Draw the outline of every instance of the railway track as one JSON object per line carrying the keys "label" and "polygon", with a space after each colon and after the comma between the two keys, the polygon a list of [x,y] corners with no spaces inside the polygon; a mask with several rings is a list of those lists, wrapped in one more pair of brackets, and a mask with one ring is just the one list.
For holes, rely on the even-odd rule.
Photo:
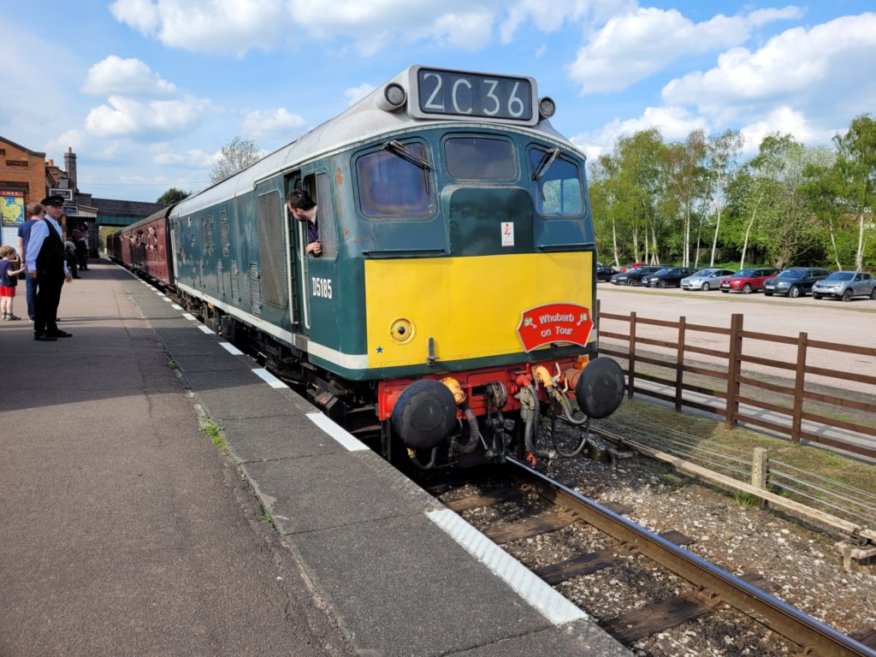
{"label": "railway track", "polygon": [[[568,528],[583,525],[592,527],[611,539],[611,544],[596,550],[563,549],[569,556],[552,563],[540,565],[538,558],[520,558],[542,579],[559,588],[575,578],[627,564],[631,558],[641,556],[689,584],[676,594],[668,594],[664,586],[658,594],[658,599],[640,608],[624,611],[613,617],[597,618],[605,630],[627,646],[653,635],[661,635],[670,629],[697,618],[718,617],[729,607],[755,622],[764,634],[769,630],[783,637],[797,654],[827,657],[843,656],[876,657],[876,650],[856,639],[838,631],[777,598],[767,591],[769,584],[756,575],[736,576],[684,549],[693,540],[674,530],[658,535],[622,516],[624,509],[600,504],[521,462],[509,458],[509,481],[486,491],[459,493],[453,489],[441,493],[440,497],[449,508],[469,517],[479,509],[504,507],[504,513],[478,513],[475,522],[479,529],[495,542],[504,545],[526,540],[568,540]],[[776,647],[776,654],[788,654],[786,645]],[[766,654],[760,651],[741,652],[737,654]],[[862,635],[861,640],[873,640]]]}

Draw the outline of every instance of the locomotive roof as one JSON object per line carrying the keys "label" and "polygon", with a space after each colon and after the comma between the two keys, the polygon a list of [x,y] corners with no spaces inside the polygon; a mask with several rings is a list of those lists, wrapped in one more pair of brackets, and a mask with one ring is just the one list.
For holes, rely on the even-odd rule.
{"label": "locomotive roof", "polygon": [[[531,126],[489,121],[482,118],[467,118],[459,116],[438,119],[414,117],[408,108],[413,101],[410,88],[413,72],[421,67],[411,66],[340,114],[309,131],[294,141],[266,156],[250,166],[182,201],[174,209],[173,214],[186,215],[252,191],[256,183],[278,173],[292,170],[311,160],[374,138],[381,135],[449,125],[473,128],[502,128],[522,132],[537,133],[543,138],[555,141],[573,150],[578,150],[576,146],[553,128],[547,119],[543,119]],[[396,110],[387,110],[381,103],[386,88],[393,83],[402,87],[407,95],[405,104]]]}

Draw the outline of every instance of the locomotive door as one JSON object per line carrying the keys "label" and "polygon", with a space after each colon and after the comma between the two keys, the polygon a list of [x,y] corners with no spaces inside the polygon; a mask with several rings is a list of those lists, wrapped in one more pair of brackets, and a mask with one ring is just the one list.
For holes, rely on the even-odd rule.
{"label": "locomotive door", "polygon": [[302,326],[309,331],[314,323],[312,308],[312,299],[329,300],[333,298],[332,286],[338,249],[333,205],[328,175],[321,172],[293,179],[287,187],[290,191],[296,188],[304,189],[317,204],[317,224],[321,253],[318,257],[306,253],[308,239],[307,224],[303,221],[297,221],[289,214],[291,232],[294,236],[291,261],[296,264],[297,286],[293,293],[298,299]]}

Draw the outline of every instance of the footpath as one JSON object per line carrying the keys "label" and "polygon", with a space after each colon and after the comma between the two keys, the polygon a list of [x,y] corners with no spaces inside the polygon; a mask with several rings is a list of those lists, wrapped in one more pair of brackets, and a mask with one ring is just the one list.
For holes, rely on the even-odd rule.
{"label": "footpath", "polygon": [[[35,342],[30,321],[0,321],[0,361],[3,370],[0,399],[0,653],[1,657],[192,655],[344,655],[353,654],[289,551],[282,546],[273,527],[261,519],[261,509],[245,483],[200,430],[195,406],[157,337],[132,299],[143,287],[121,269],[107,263],[95,263],[79,279],[63,286],[60,327],[74,336],[53,342]],[[23,281],[15,300],[15,314],[27,318]]]}

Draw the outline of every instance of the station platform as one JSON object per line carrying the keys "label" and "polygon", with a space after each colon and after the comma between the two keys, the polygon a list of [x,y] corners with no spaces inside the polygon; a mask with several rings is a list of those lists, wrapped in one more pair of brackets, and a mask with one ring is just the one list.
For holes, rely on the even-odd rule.
{"label": "station platform", "polygon": [[[299,396],[148,285],[109,261],[96,261],[80,279],[64,287],[59,313],[62,329],[74,335],[54,342],[34,342],[30,321],[0,321],[3,390],[0,405],[0,655],[311,655],[516,657],[631,654],[564,598]],[[15,301],[15,314],[26,317],[23,281]]]}

